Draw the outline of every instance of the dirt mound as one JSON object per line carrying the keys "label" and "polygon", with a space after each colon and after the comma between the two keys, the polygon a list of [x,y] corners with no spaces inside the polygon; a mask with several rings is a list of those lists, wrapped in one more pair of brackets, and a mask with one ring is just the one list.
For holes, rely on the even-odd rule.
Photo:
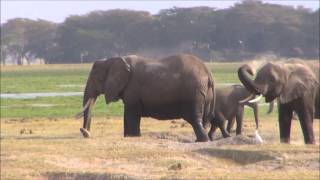
{"label": "dirt mound", "polygon": [[158,139],[164,139],[172,141],[175,141],[183,143],[191,143],[195,141],[194,138],[190,135],[181,134],[177,134],[169,132],[150,132],[146,134],[148,135],[147,136]]}
{"label": "dirt mound", "polygon": [[[236,145],[255,144],[263,144],[257,140],[255,136],[237,135],[239,136],[235,136],[227,138],[221,138],[213,140],[213,141],[209,143],[212,144],[219,146],[224,145]],[[191,144],[195,142],[195,137],[191,134],[186,134],[167,132],[150,132],[146,134],[147,136],[158,139],[163,139],[177,142],[184,143],[191,143]]]}
{"label": "dirt mound", "polygon": [[225,145],[241,145],[256,144],[260,144],[262,143],[258,141],[255,137],[251,137],[243,135],[237,135],[239,136],[235,136],[227,138],[223,138],[216,141],[213,141],[214,144],[218,146]]}

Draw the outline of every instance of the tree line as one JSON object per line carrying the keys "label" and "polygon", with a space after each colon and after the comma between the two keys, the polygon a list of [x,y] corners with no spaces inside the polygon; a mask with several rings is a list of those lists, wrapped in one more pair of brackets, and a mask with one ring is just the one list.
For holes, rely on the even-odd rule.
{"label": "tree line", "polygon": [[177,53],[189,53],[194,54],[208,61],[237,61],[254,57],[263,54],[273,54],[278,56],[308,58],[319,58],[319,10],[313,11],[302,7],[294,8],[290,6],[277,5],[255,1],[244,1],[226,9],[219,9],[208,7],[178,8],[163,9],[158,13],[153,15],[145,11],[122,10],[118,9],[105,11],[93,11],[84,15],[74,15],[67,17],[63,23],[55,23],[43,20],[35,20],[19,18],[9,20],[1,26],[1,60],[3,64],[10,60],[21,65],[23,60],[30,62],[35,59],[42,59],[47,63],[80,63],[91,62],[104,57],[120,56],[130,54],[137,54],[157,58]]}

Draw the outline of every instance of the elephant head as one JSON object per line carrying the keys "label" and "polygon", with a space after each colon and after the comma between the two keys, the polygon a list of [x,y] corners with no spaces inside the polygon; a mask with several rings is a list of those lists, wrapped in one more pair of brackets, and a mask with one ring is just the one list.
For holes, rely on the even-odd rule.
{"label": "elephant head", "polygon": [[106,103],[110,103],[111,102],[116,101],[120,98],[123,91],[125,87],[129,80],[130,72],[131,71],[130,66],[123,57],[118,57],[116,58],[112,58],[102,61],[96,61],[93,65],[85,87],[83,99],[83,126],[80,130],[85,138],[90,136],[89,132],[90,130],[91,118],[90,116],[92,108],[96,99],[100,94],[104,94]]}
{"label": "elephant head", "polygon": [[313,92],[312,89],[314,89],[317,83],[315,76],[310,69],[303,62],[279,63],[269,62],[263,66],[258,72],[254,80],[249,77],[247,73],[252,74],[253,69],[248,65],[244,65],[238,69],[238,75],[240,80],[247,89],[251,92],[255,94],[260,94],[264,96],[267,102],[272,102],[275,98],[279,97],[280,103],[287,103],[299,97],[303,97],[305,93],[309,92]]}

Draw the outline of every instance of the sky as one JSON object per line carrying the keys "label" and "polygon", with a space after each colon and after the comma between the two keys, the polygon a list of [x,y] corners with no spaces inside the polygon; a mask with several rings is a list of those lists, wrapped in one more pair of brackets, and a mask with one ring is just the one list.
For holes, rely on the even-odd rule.
{"label": "sky", "polygon": [[[81,0],[46,0],[36,0],[32,1],[26,0],[21,1],[17,0],[1,0],[1,23],[5,23],[8,19],[17,18],[27,18],[35,20],[42,19],[59,23],[63,22],[69,15],[83,15],[92,11],[97,10],[122,9],[141,10],[148,11],[153,14],[157,13],[162,9],[166,9],[174,7],[186,7],[205,6],[214,7],[220,9],[228,8],[229,7],[240,1],[225,0],[223,1],[214,0],[208,1],[163,1],[149,1],[151,0],[129,1],[113,1],[93,0],[89,1]],[[296,7],[300,5],[310,9],[315,10],[319,8],[319,0],[294,0],[290,1],[284,0],[273,0],[269,1],[262,1],[264,2],[276,4],[288,5]]]}

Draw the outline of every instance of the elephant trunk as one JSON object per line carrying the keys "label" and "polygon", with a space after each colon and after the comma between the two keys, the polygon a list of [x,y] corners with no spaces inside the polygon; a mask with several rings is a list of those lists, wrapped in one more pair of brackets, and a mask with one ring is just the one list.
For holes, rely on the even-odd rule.
{"label": "elephant trunk", "polygon": [[269,108],[267,114],[269,114],[273,112],[274,106],[274,101],[271,101],[269,104]]}
{"label": "elephant trunk", "polygon": [[247,65],[244,65],[238,69],[238,75],[240,80],[245,87],[251,92],[255,94],[261,94],[262,91],[260,89],[254,82],[255,81],[251,80],[247,74],[253,75],[253,71],[251,67]]}
{"label": "elephant trunk", "polygon": [[83,103],[84,108],[83,119],[83,126],[80,130],[84,137],[86,138],[90,137],[90,132],[89,134],[91,123],[91,110],[95,103],[97,96],[97,94],[93,87],[93,86],[90,85],[88,81],[84,92]]}

